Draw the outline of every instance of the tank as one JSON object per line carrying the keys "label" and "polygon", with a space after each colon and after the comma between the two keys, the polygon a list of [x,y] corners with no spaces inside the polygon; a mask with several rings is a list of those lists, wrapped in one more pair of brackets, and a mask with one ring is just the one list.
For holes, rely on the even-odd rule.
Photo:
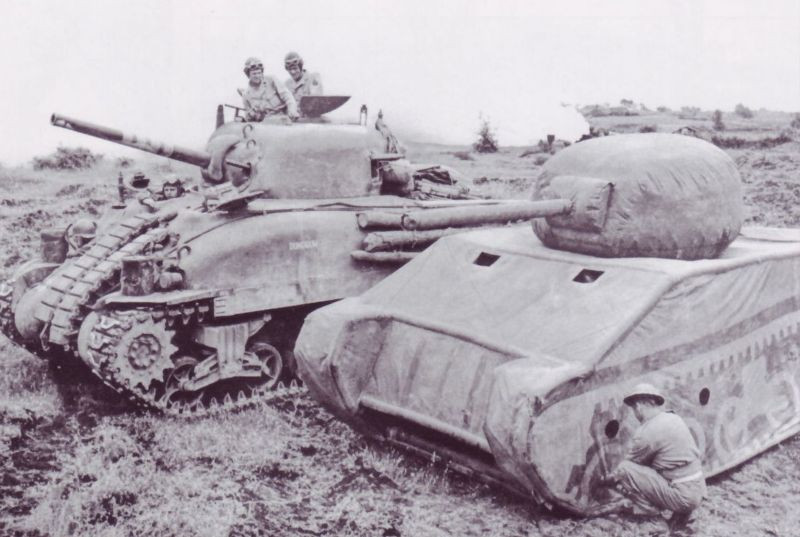
{"label": "tank", "polygon": [[735,165],[724,152],[701,140],[667,133],[608,136],[576,144],[551,157],[537,183],[536,200],[570,199],[574,204],[569,212],[536,219],[527,224],[447,236],[367,292],[317,310],[307,317],[295,349],[300,375],[314,396],[342,419],[370,435],[483,478],[541,503],[579,516],[600,512],[612,499],[600,480],[622,460],[638,423],[622,395],[642,381],[662,389],[668,406],[684,418],[700,448],[705,475],[713,477],[800,431],[800,229],[743,227],[740,177]]}
{"label": "tank", "polygon": [[[42,230],[41,257],[22,264],[0,288],[0,328],[11,340],[44,358],[74,354],[109,386],[144,405],[172,414],[189,416],[246,405],[263,398],[294,371],[293,344],[305,315],[314,308],[368,289],[440,237],[466,227],[503,223],[543,212],[539,206],[522,201],[484,200],[471,195],[447,168],[408,163],[381,117],[368,127],[364,109],[358,123],[346,124],[308,116],[294,124],[282,117],[259,123],[225,121],[222,113],[204,151],[181,148],[54,113],[50,121],[54,125],[194,165],[202,172],[203,188],[173,196],[141,196],[137,199],[122,199],[95,223],[81,218],[66,230]],[[402,218],[419,218],[428,212],[440,215],[437,223],[420,232],[402,228]],[[326,111],[346,99],[322,97],[319,106],[306,101],[306,110]],[[120,178],[120,193],[136,187],[143,177]]]}

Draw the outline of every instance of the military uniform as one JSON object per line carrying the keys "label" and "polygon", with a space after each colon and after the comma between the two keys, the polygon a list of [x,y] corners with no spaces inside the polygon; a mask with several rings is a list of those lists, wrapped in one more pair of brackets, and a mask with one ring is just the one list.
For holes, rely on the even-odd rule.
{"label": "military uniform", "polygon": [[246,121],[261,121],[267,116],[281,114],[287,114],[291,116],[297,116],[297,104],[291,93],[282,83],[270,76],[264,75],[262,83],[256,88],[249,84],[242,95]]}
{"label": "military uniform", "polygon": [[688,513],[695,509],[706,495],[706,486],[702,471],[699,449],[688,427],[680,417],[670,412],[660,412],[643,423],[635,433],[632,444],[625,458],[611,474],[619,488],[642,512],[651,513],[668,510],[678,513]]}
{"label": "military uniform", "polygon": [[301,97],[306,96],[322,95],[323,93],[321,78],[318,73],[310,73],[304,70],[303,69],[301,78],[296,81],[290,76],[286,81],[286,86],[292,93],[295,99],[299,102]]}

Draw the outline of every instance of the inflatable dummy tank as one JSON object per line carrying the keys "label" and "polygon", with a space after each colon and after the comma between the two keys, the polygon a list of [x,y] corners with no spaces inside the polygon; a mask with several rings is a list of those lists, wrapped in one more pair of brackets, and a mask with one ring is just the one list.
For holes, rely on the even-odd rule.
{"label": "inflatable dummy tank", "polygon": [[[203,152],[155,142],[79,120],[53,115],[52,124],[192,164],[201,169],[206,188],[171,199],[144,199],[116,205],[99,222],[81,226],[82,234],[61,230],[42,231],[42,257],[23,264],[0,289],[0,326],[9,338],[40,356],[53,358],[73,352],[106,384],[146,405],[171,413],[194,414],[243,405],[264,396],[294,369],[291,350],[305,314],[318,306],[368,289],[437,238],[454,232],[454,226],[502,223],[532,215],[529,202],[473,200],[442,166],[414,167],[404,159],[396,141],[380,118],[373,127],[367,127],[365,112],[361,124],[337,124],[309,117],[296,123],[219,122]],[[402,217],[414,219],[430,212],[439,222],[424,231],[400,230]]]}
{"label": "inflatable dummy tank", "polygon": [[597,483],[622,460],[638,423],[621,397],[638,382],[650,382],[666,392],[667,404],[686,420],[702,452],[707,477],[737,465],[800,430],[800,231],[787,229],[740,228],[743,217],[739,171],[729,157],[715,146],[694,138],[665,134],[632,134],[596,139],[573,145],[549,159],[538,182],[535,199],[567,199],[573,204],[568,213],[533,220],[533,234],[527,224],[446,237],[366,293],[317,310],[307,318],[295,346],[299,371],[313,395],[344,420],[377,437],[422,453],[436,452],[456,468],[478,474],[546,504],[580,515],[592,514],[609,501],[609,491]]}

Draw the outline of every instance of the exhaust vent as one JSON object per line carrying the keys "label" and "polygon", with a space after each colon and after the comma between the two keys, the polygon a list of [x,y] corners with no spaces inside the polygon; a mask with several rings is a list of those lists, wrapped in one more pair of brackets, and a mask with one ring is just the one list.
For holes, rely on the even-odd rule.
{"label": "exhaust vent", "polygon": [[490,266],[494,264],[500,257],[500,256],[483,252],[481,252],[473,262],[475,265],[482,266]]}
{"label": "exhaust vent", "polygon": [[588,269],[583,269],[574,277],[572,281],[579,283],[593,283],[605,272],[601,271]]}

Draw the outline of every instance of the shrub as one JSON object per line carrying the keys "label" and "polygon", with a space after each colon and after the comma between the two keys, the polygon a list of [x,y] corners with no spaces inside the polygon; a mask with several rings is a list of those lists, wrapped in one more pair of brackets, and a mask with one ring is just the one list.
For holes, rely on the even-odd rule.
{"label": "shrub", "polygon": [[642,125],[639,129],[640,134],[641,133],[649,133],[656,132],[659,130],[658,129],[657,125]]}
{"label": "shrub", "polygon": [[793,118],[790,124],[792,128],[800,129],[800,113],[796,113]]}
{"label": "shrub", "polygon": [[719,110],[714,110],[712,117],[713,125],[713,129],[717,131],[725,131],[726,127],[722,120],[722,112]]}
{"label": "shrub", "polygon": [[752,118],[754,115],[753,111],[741,103],[736,105],[734,112],[738,115],[743,118],[748,119]]}
{"label": "shrub", "polygon": [[73,148],[58,147],[56,152],[44,157],[34,157],[33,162],[33,167],[36,170],[49,169],[66,170],[88,169],[102,159],[102,155],[98,154],[93,154],[89,149],[81,147]]}
{"label": "shrub", "polygon": [[493,130],[491,127],[488,119],[481,118],[481,126],[477,133],[478,137],[473,146],[474,150],[480,153],[492,153],[498,151],[498,143]]}
{"label": "shrub", "polygon": [[688,117],[695,117],[696,115],[700,113],[700,108],[698,107],[683,106],[681,109],[681,115]]}
{"label": "shrub", "polygon": [[767,137],[755,140],[748,140],[738,137],[725,137],[713,136],[711,141],[720,148],[737,149],[748,148],[767,149],[793,141],[793,138],[784,132],[776,137]]}

